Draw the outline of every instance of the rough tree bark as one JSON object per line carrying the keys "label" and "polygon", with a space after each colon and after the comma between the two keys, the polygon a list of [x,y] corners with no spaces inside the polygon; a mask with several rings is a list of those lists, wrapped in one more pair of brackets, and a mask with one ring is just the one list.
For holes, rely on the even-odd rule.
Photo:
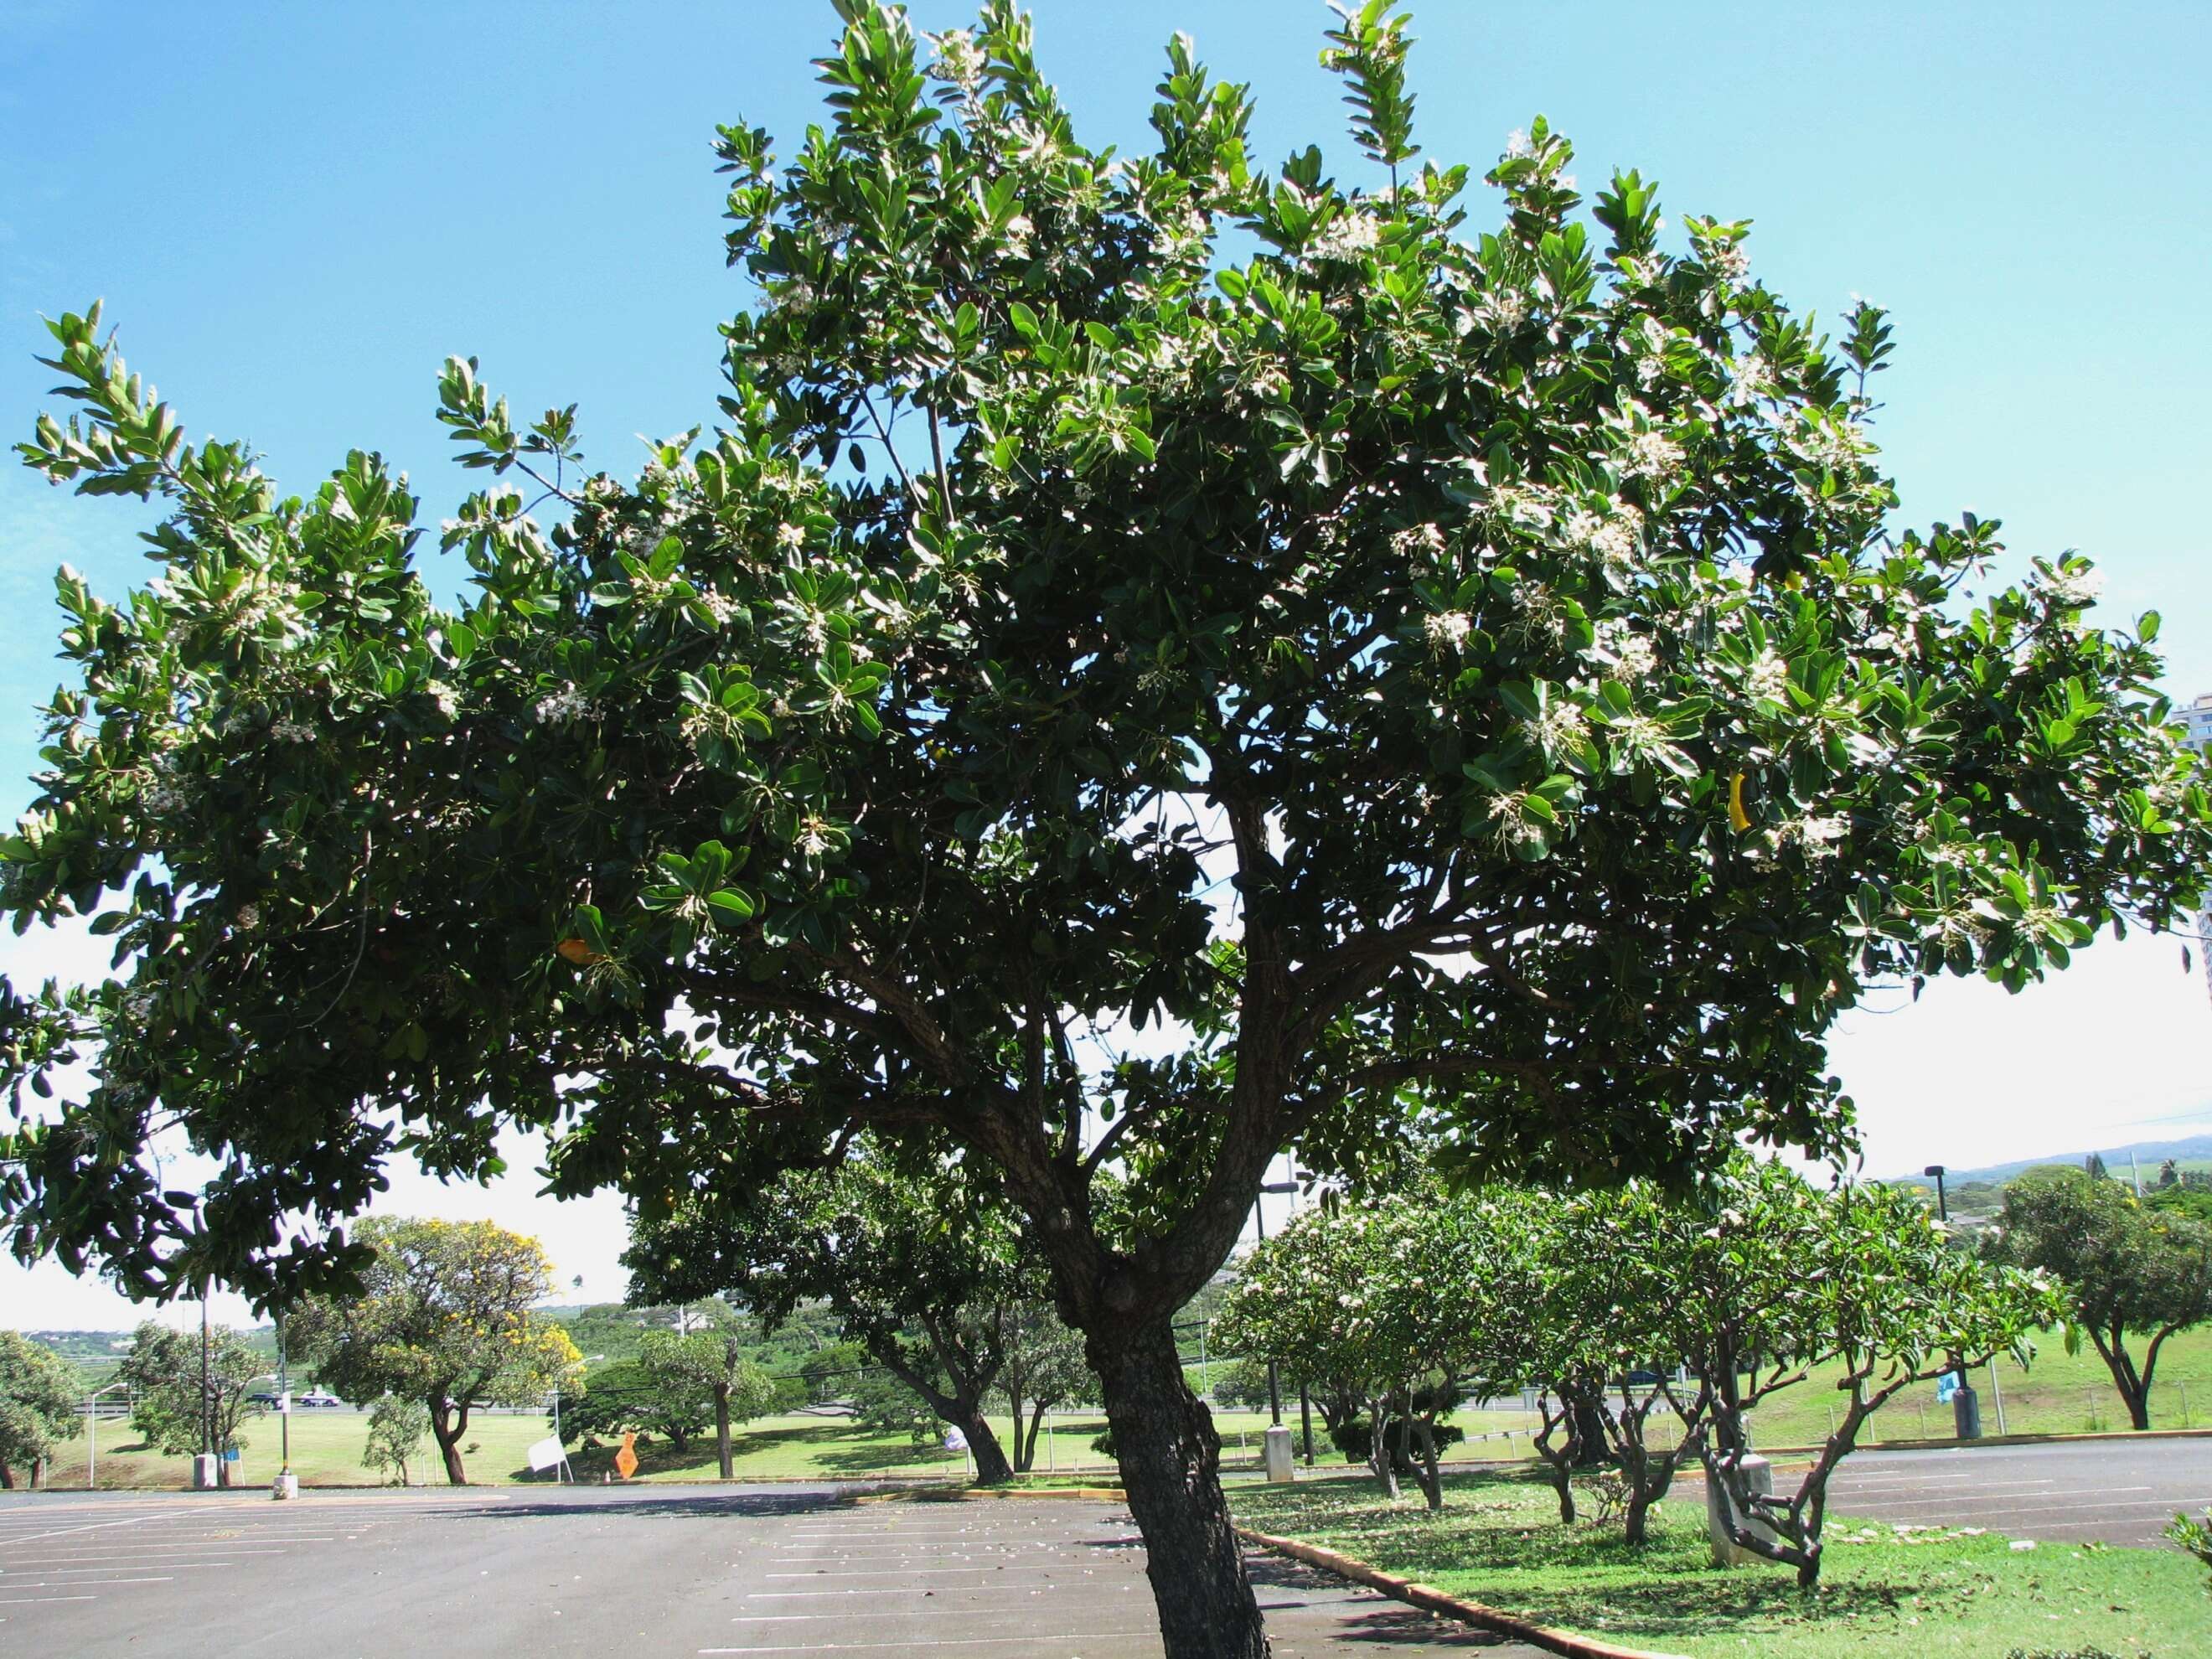
{"label": "rough tree bark", "polygon": [[716,1383],[714,1392],[718,1464],[720,1479],[727,1482],[734,1478],[729,1402],[730,1385],[725,1382]]}
{"label": "rough tree bark", "polygon": [[1267,1659],[1268,1644],[1218,1476],[1219,1442],[1208,1412],[1186,1386],[1168,1314],[1122,1326],[1103,1325],[1085,1334],[1086,1352],[1103,1384],[1103,1401],[1130,1508],[1143,1536],[1167,1659]]}
{"label": "rough tree bark", "polygon": [[432,1432],[441,1455],[449,1484],[461,1486],[468,1484],[459,1448],[469,1419],[470,1404],[465,1401],[456,1406],[443,1392],[434,1392],[426,1399]]}

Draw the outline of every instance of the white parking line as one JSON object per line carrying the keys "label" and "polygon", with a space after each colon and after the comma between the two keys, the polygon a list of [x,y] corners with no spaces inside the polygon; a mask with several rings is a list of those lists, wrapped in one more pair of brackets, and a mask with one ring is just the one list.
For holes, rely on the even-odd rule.
{"label": "white parking line", "polygon": [[88,1523],[83,1525],[54,1529],[44,1532],[0,1538],[0,1546],[8,1546],[36,1540],[45,1538],[75,1534],[79,1533],[135,1524],[150,1518],[154,1511],[112,1522]]}
{"label": "white parking line", "polygon": [[3,1587],[10,1589],[37,1588],[87,1588],[98,1586],[167,1582],[173,1582],[173,1574],[158,1577],[92,1580],[40,1580],[6,1583]]}
{"label": "white parking line", "polygon": [[13,1598],[0,1598],[0,1605],[19,1605],[49,1602],[94,1601],[100,1598],[91,1595],[59,1595],[50,1596]]}
{"label": "white parking line", "polygon": [[808,1644],[701,1649],[698,1652],[701,1656],[774,1652],[831,1651],[935,1647],[1066,1641],[1085,1643],[1158,1634],[1155,1631],[1139,1629],[1118,1632],[1091,1631],[1040,1638],[1032,1635],[938,1638],[899,1642]]}

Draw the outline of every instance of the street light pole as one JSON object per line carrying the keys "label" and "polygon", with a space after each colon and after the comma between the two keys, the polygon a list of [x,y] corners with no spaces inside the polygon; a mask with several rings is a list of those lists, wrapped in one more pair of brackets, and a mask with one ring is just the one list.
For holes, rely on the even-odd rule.
{"label": "street light pole", "polygon": [[[1958,1382],[1952,1397],[1955,1437],[1961,1440],[1978,1439],[1982,1433],[1978,1394],[1971,1384],[1962,1353],[1954,1351],[1950,1356],[1952,1370]],[[1936,1181],[1940,1218],[1948,1227],[1948,1218],[1945,1165],[1938,1164],[1924,1167],[1923,1175]]]}
{"label": "street light pole", "polygon": [[[1259,1243],[1264,1244],[1266,1237],[1264,1221],[1264,1195],[1271,1194],[1293,1194],[1300,1189],[1295,1181],[1263,1183],[1255,1199],[1255,1213]],[[1280,1426],[1282,1419],[1278,1361],[1271,1356],[1267,1361],[1271,1425]]]}

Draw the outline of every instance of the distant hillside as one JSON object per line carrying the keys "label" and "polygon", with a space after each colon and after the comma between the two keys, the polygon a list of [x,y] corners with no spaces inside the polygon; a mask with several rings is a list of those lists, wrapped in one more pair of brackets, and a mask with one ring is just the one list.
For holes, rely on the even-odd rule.
{"label": "distant hillside", "polygon": [[[2102,1156],[2108,1171],[2117,1176],[2125,1174],[2130,1152],[2145,1176],[2154,1176],[2162,1161],[2170,1158],[2183,1165],[2212,1164],[2212,1133],[2174,1140],[2140,1142],[2118,1147],[2089,1147],[1984,1167],[1947,1170],[1946,1181],[1953,1188],[1971,1184],[2001,1184],[2034,1167],[2058,1164],[2081,1167],[2093,1151]],[[1895,1178],[1901,1184],[1934,1185],[1917,1172]]]}

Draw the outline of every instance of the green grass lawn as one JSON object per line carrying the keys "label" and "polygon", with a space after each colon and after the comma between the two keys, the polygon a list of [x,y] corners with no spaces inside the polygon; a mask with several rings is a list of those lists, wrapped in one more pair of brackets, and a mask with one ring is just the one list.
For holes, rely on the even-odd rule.
{"label": "green grass lawn", "polygon": [[2203,1569],[2179,1552],[2050,1546],[2017,1552],[2005,1537],[1864,1526],[1833,1519],[1821,1587],[1809,1595],[1797,1590],[1790,1570],[1762,1565],[1716,1570],[1708,1556],[1701,1504],[1670,1500],[1650,1545],[1631,1551],[1617,1522],[1559,1526],[1553,1495],[1522,1471],[1483,1470],[1449,1475],[1446,1510],[1431,1516],[1416,1497],[1392,1507],[1369,1481],[1346,1476],[1285,1486],[1237,1486],[1231,1498],[1238,1521],[1264,1531],[1310,1540],[1393,1571],[1540,1623],[1692,1658],[1773,1653],[1804,1659],[1905,1654],[1957,1659],[2095,1647],[2125,1658],[2179,1659],[2207,1651],[2212,1598]]}
{"label": "green grass lawn", "polygon": [[[734,1436],[735,1472],[740,1480],[963,1476],[968,1465],[933,1443],[916,1447],[905,1434],[878,1434],[845,1418],[798,1415],[765,1419],[746,1425]],[[374,1485],[379,1478],[361,1465],[368,1416],[348,1411],[300,1411],[291,1418],[291,1466],[305,1486]],[[545,1417],[532,1414],[476,1416],[464,1441],[465,1465],[471,1482],[488,1484],[544,1480],[526,1470],[526,1448],[550,1432]],[[190,1483],[190,1459],[164,1455],[139,1443],[127,1424],[102,1424],[96,1465],[100,1486],[182,1488]],[[1055,1420],[1036,1447],[1036,1472],[1111,1475],[1114,1467],[1090,1445],[1106,1426],[1103,1417],[1071,1417]],[[641,1441],[639,1480],[712,1480],[718,1473],[711,1432],[680,1450],[656,1439]],[[281,1419],[265,1414],[248,1419],[236,1480],[264,1485],[279,1466]],[[1256,1462],[1266,1413],[1221,1413],[1216,1418],[1230,1463]],[[56,1488],[84,1485],[86,1443],[82,1437],[64,1449],[52,1474]],[[614,1447],[571,1451],[571,1464],[579,1477],[596,1481],[611,1467]],[[415,1479],[441,1484],[444,1475],[428,1442]]]}
{"label": "green grass lawn", "polygon": [[[964,1468],[934,1445],[915,1447],[903,1436],[875,1434],[842,1418],[792,1416],[757,1420],[737,1437],[737,1474],[744,1479],[960,1475]],[[2007,1359],[1993,1391],[1985,1369],[1977,1371],[1986,1432],[1997,1432],[1996,1393],[2002,1393],[2006,1427],[2014,1432],[2071,1432],[2127,1426],[2107,1372],[2092,1350],[2071,1356],[2051,1337],[2026,1371]],[[359,1462],[368,1422],[365,1413],[301,1411],[292,1419],[292,1464],[305,1485],[362,1485],[375,1480]],[[2163,1349],[2153,1398],[2154,1422],[2160,1426],[2212,1426],[2212,1327],[2182,1334]],[[490,1483],[531,1480],[523,1450],[549,1431],[545,1418],[533,1414],[479,1416],[470,1426],[465,1459],[471,1480]],[[1828,1368],[1782,1394],[1753,1416],[1756,1443],[1769,1449],[1816,1443],[1828,1434],[1834,1371]],[[189,1461],[138,1448],[126,1424],[101,1425],[100,1486],[180,1487],[189,1483]],[[1470,1437],[1447,1454],[1456,1463],[1525,1457],[1536,1419],[1518,1410],[1468,1410],[1455,1417]],[[1907,1390],[1876,1416],[1861,1438],[1863,1445],[1950,1432],[1951,1415],[1929,1383]],[[1090,1443],[1106,1427],[1102,1415],[1072,1415],[1054,1419],[1036,1449],[1037,1472],[1112,1472]],[[710,1437],[680,1451],[653,1441],[641,1445],[641,1480],[712,1479],[716,1474]],[[1266,1413],[1222,1410],[1214,1414],[1230,1471],[1257,1464]],[[264,1484],[278,1466],[279,1419],[265,1415],[249,1419],[238,1479]],[[64,1449],[54,1472],[56,1486],[82,1486],[84,1472],[82,1438]],[[611,1448],[573,1455],[578,1474],[594,1480],[609,1466]],[[1342,1468],[1315,1418],[1321,1466]],[[432,1458],[424,1458],[421,1479],[442,1479]],[[1297,1429],[1295,1397],[1285,1401],[1285,1420]]]}

